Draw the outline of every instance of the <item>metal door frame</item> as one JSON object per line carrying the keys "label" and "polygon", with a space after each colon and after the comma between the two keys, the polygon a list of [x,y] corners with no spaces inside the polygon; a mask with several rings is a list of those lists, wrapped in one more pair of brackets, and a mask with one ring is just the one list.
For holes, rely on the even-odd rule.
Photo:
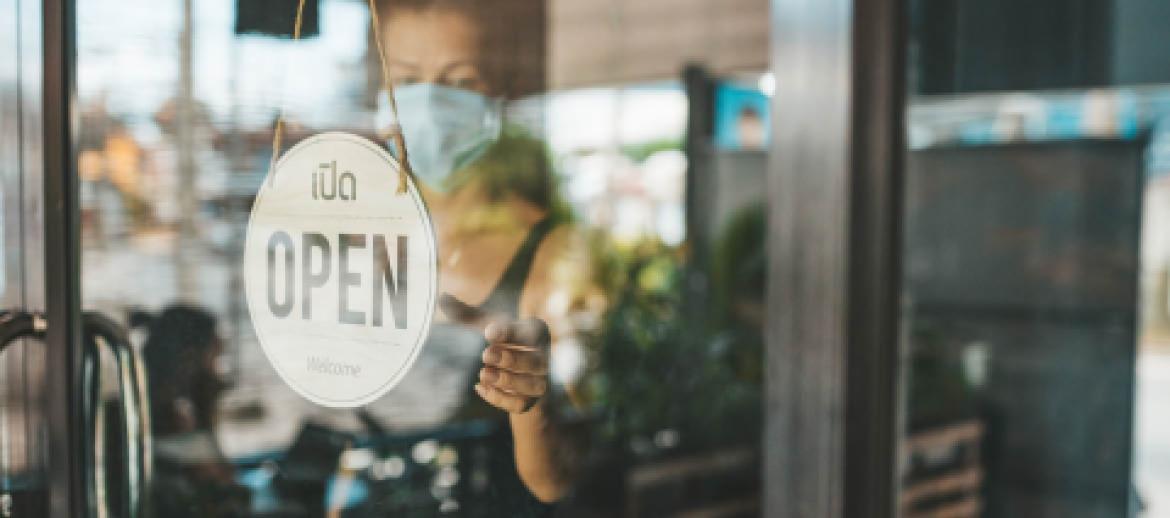
{"label": "metal door frame", "polygon": [[50,516],[86,516],[88,496],[84,485],[85,441],[81,408],[80,278],[78,181],[75,169],[77,126],[75,75],[75,3],[71,0],[42,0],[43,109],[42,116],[44,265],[45,315],[48,324],[46,335],[48,371],[56,374],[47,388],[46,412],[49,431],[48,505]]}
{"label": "metal door frame", "polygon": [[777,86],[773,101],[773,132],[769,171],[768,307],[773,308],[767,327],[765,403],[764,516],[824,518],[891,517],[896,515],[898,440],[903,412],[899,383],[899,325],[902,167],[904,147],[906,4],[905,0],[771,0],[772,65]]}

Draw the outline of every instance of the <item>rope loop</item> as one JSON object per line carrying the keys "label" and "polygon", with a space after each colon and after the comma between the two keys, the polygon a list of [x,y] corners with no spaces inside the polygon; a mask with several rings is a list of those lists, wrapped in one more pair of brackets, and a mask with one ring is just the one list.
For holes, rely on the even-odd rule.
{"label": "rope loop", "polygon": [[[368,0],[372,30],[378,53],[383,85],[389,100],[389,104],[394,121],[398,120],[398,111],[393,89],[393,84],[387,64],[386,57],[375,0]],[[413,173],[408,161],[406,144],[400,125],[395,121],[381,137],[390,140],[400,161],[399,179],[396,194],[405,194],[408,188],[408,177],[412,177]],[[268,177],[271,182],[275,175],[275,166],[281,149],[285,122],[285,111],[283,103],[281,103],[274,128],[272,152]],[[301,36],[303,15],[306,0],[298,0],[293,33],[293,41],[299,40]]]}

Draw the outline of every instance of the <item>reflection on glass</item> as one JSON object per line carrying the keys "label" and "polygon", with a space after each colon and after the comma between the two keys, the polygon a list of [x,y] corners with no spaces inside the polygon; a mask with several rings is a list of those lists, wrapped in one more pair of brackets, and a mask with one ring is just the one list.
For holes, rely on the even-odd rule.
{"label": "reflection on glass", "polygon": [[1166,510],[1165,427],[1158,427],[1163,388],[1165,302],[1161,172],[1166,168],[1164,126],[1170,93],[1165,87],[1133,89],[959,95],[945,98],[920,97],[909,109],[909,152],[905,194],[904,295],[908,302],[903,323],[908,349],[907,434],[903,444],[902,512],[905,517],[945,511],[964,516],[1161,516]]}
{"label": "reflection on glass", "polygon": [[[36,280],[25,263],[35,261],[38,253],[32,249],[35,238],[25,238],[31,224],[27,219],[25,186],[31,183],[26,172],[34,158],[29,151],[37,140],[25,136],[31,121],[39,116],[38,98],[24,91],[30,87],[22,78],[22,70],[31,69],[31,64],[40,58],[27,45],[28,41],[39,38],[39,31],[23,29],[22,16],[8,15],[2,25],[0,40],[0,247],[0,318],[6,325],[16,312],[37,305]],[[46,350],[37,340],[17,340],[0,344],[0,516],[43,514],[47,501],[47,429],[45,425],[44,399]],[[0,8],[10,13],[18,10],[16,3],[6,2]]]}
{"label": "reflection on glass", "polygon": [[0,514],[19,515],[35,515],[44,512],[45,498],[47,441],[42,402],[45,376],[43,347],[37,341],[19,340],[14,343],[0,345]]}
{"label": "reflection on glass", "polygon": [[[412,164],[437,229],[442,304],[430,337],[410,374],[387,396],[358,410],[330,410],[310,404],[282,383],[259,349],[243,302],[241,262],[244,231],[251,204],[268,168],[276,114],[285,111],[285,148],[321,130],[347,131],[378,142],[390,120],[365,2],[308,0],[316,28],[299,41],[229,1],[155,3],[83,0],[78,6],[78,84],[82,117],[79,153],[85,305],[131,324],[148,372],[154,435],[154,507],[160,516],[430,516],[441,513],[475,516],[545,515],[559,508],[609,516],[713,510],[741,516],[758,513],[760,409],[765,213],[762,191],[768,98],[761,91],[767,39],[735,37],[724,48],[688,38],[685,45],[745,50],[708,57],[712,69],[744,71],[712,77],[748,101],[710,114],[687,113],[688,94],[677,80],[684,64],[682,50],[631,42],[630,52],[598,48],[630,59],[622,66],[565,69],[566,64],[601,61],[564,50],[583,37],[665,23],[625,6],[557,6],[540,0],[387,0],[376,3],[386,59]],[[739,145],[707,148],[697,160],[683,144],[689,117],[729,120]],[[693,207],[684,198],[688,182],[701,175],[708,187]],[[675,15],[716,27],[708,9],[681,8]],[[764,15],[727,11],[741,23]],[[505,337],[494,335],[507,323],[519,327]]]}

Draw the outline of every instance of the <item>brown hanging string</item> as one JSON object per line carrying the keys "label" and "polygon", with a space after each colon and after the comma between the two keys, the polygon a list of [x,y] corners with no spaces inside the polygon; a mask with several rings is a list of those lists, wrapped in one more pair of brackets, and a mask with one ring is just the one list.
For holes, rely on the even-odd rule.
{"label": "brown hanging string", "polygon": [[[407,177],[413,175],[412,170],[409,164],[403,132],[399,123],[397,106],[393,91],[393,83],[387,65],[375,0],[368,0],[373,35],[378,53],[383,85],[387,95],[392,115],[392,123],[380,137],[390,139],[401,162],[401,168],[396,193],[401,194],[406,193],[408,185]],[[273,147],[268,178],[273,179],[275,173],[275,165],[281,148],[284,124],[284,106],[281,102],[274,130]],[[303,12],[306,0],[298,0],[294,24],[293,41],[299,40],[301,35]]]}

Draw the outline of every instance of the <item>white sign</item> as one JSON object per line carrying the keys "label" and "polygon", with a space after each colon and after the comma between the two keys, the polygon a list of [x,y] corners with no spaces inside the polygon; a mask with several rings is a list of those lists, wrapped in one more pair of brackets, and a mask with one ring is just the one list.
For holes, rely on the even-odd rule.
{"label": "white sign", "polygon": [[282,156],[257,196],[248,225],[244,260],[247,303],[257,336],[269,361],[287,384],[309,400],[328,407],[355,407],[371,402],[393,388],[411,368],[427,337],[435,307],[437,283],[435,239],[428,213],[412,180],[406,193],[398,194],[399,165],[383,148],[363,138],[343,133],[322,133],[299,143]]}

